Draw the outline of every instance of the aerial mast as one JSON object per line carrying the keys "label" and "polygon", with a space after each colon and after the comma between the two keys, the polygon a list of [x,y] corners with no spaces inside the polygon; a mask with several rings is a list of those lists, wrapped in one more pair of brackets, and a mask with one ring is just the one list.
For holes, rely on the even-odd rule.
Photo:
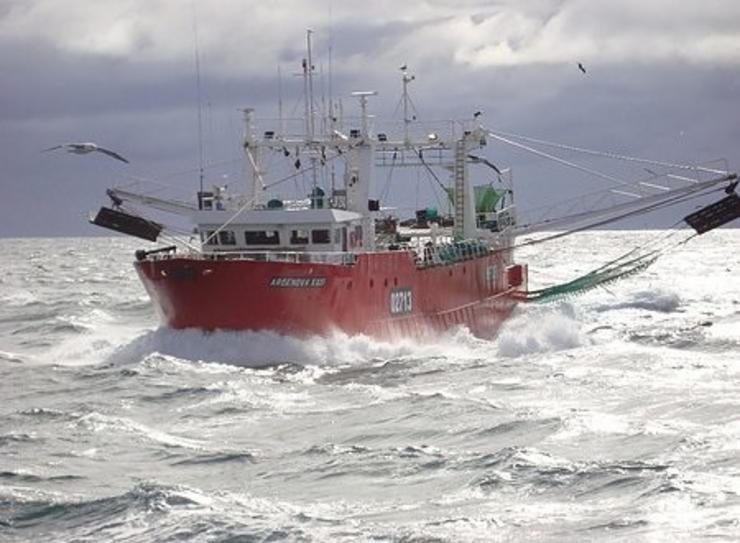
{"label": "aerial mast", "polygon": [[204,159],[203,136],[202,107],[202,86],[201,81],[200,58],[198,35],[197,19],[194,6],[193,7],[193,22],[194,44],[194,56],[196,75],[197,120],[198,128],[198,154],[199,160],[198,164],[199,174],[199,191],[203,194],[204,186]]}
{"label": "aerial mast", "polygon": [[[304,60],[303,67],[305,81],[306,99],[306,127],[309,150],[313,151],[311,146],[315,139],[315,108],[313,92],[313,72],[314,68],[312,56],[312,47],[311,36],[314,31],[307,29],[307,60]],[[314,191],[317,187],[318,181],[317,176],[318,174],[316,165],[317,159],[312,151],[309,157],[311,157],[312,185]]]}
{"label": "aerial mast", "polygon": [[406,63],[401,68],[403,73],[402,78],[402,84],[403,88],[402,95],[404,122],[404,145],[409,148],[410,144],[409,127],[412,120],[409,116],[409,111],[410,99],[408,91],[408,84],[415,79],[415,76],[408,73]]}
{"label": "aerial mast", "polygon": [[280,127],[280,132],[281,136],[285,136],[286,130],[286,126],[284,114],[283,104],[282,81],[282,74],[280,65],[277,66],[278,84],[278,112]]}
{"label": "aerial mast", "polygon": [[308,129],[308,136],[312,142],[315,138],[315,127],[314,122],[315,112],[315,108],[313,92],[313,71],[314,69],[312,57],[312,50],[311,35],[313,31],[309,29],[307,32],[307,50],[308,64],[305,68],[307,75],[307,107],[308,119],[307,123]]}

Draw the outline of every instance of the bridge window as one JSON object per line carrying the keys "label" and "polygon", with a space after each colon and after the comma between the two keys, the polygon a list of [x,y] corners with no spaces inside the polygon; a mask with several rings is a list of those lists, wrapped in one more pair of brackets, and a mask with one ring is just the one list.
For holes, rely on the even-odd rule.
{"label": "bridge window", "polygon": [[317,230],[312,230],[311,235],[312,243],[317,244],[326,244],[331,243],[331,238],[329,229],[319,229]]}
{"label": "bridge window", "polygon": [[290,243],[296,245],[304,245],[309,243],[309,232],[306,230],[292,230],[291,234]]}
{"label": "bridge window", "polygon": [[207,231],[202,233],[201,232],[202,240],[206,245],[213,246],[218,245],[218,237],[214,235],[216,231]]}
{"label": "bridge window", "polygon": [[280,241],[279,231],[245,231],[245,241],[247,245],[279,245]]}
{"label": "bridge window", "polygon": [[229,230],[223,230],[218,233],[219,240],[220,245],[236,245],[236,237],[234,232]]}

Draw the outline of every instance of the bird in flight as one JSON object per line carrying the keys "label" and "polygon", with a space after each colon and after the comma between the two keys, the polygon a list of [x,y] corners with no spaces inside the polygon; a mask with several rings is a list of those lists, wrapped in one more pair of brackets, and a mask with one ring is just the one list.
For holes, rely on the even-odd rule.
{"label": "bird in flight", "polygon": [[68,143],[59,145],[45,149],[42,152],[52,151],[58,149],[66,149],[68,152],[78,154],[87,154],[95,151],[100,152],[120,161],[127,163],[130,163],[126,158],[115,152],[101,147],[94,143],[88,142],[82,143]]}
{"label": "bird in flight", "polygon": [[579,70],[584,74],[586,74],[587,73],[585,68],[582,63],[579,62],[578,65]]}

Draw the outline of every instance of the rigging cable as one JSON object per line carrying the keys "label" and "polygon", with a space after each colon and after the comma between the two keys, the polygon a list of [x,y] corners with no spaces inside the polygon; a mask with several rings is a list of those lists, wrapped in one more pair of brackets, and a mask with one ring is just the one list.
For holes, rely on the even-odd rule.
{"label": "rigging cable", "polygon": [[[489,131],[488,135],[498,140],[536,155],[553,161],[603,179],[617,183],[622,186],[630,186],[633,185],[623,180],[607,174],[591,169],[542,151],[533,148],[498,135]],[[631,195],[639,198],[639,195]]]}
{"label": "rigging cable", "polygon": [[534,143],[570,151],[619,160],[665,167],[675,169],[679,169],[717,174],[724,173],[728,173],[727,171],[708,168],[694,165],[680,164],[635,157],[609,152],[594,150],[568,145],[501,131],[496,131],[490,135],[497,134],[496,135],[519,139],[530,143]]}
{"label": "rigging cable", "polygon": [[[652,204],[648,207],[642,208],[625,213],[616,217],[612,217],[588,224],[572,229],[534,240],[526,241],[511,247],[512,249],[521,247],[534,245],[561,238],[576,233],[590,229],[606,225],[628,217],[635,216],[662,208],[667,207],[709,194],[715,191],[724,190],[724,189],[712,187],[688,194],[681,194],[670,199]],[[500,251],[505,249],[497,249]]]}
{"label": "rigging cable", "polygon": [[389,193],[392,177],[396,162],[398,151],[394,150],[391,164],[384,188],[379,198],[379,199],[384,202]]}
{"label": "rigging cable", "polygon": [[[570,281],[535,290],[528,291],[521,296],[522,301],[543,303],[558,300],[580,294],[598,287],[601,287],[637,273],[643,271],[656,262],[660,256],[672,249],[686,243],[698,234],[694,234],[673,244],[663,243],[663,246],[647,250],[648,245],[658,244],[653,240],[632,249],[626,253],[585,274]],[[667,241],[681,230],[674,228],[683,221],[679,221],[673,227],[672,231],[657,242]]]}
{"label": "rigging cable", "polygon": [[[442,189],[444,194],[447,194],[449,199],[449,193],[447,192],[447,188],[441,181],[433,170],[424,159],[423,154],[421,150],[415,148],[414,150],[419,157],[420,161],[427,171]],[[433,191],[436,199],[439,206],[442,207],[441,203],[437,194],[436,191]]]}
{"label": "rigging cable", "polygon": [[[626,253],[590,272],[567,282],[521,293],[520,297],[522,301],[537,302],[547,302],[582,293],[597,287],[600,287],[644,270],[653,264],[661,256],[669,251],[687,243],[699,234],[699,230],[677,242],[669,243],[670,239],[682,231],[678,226],[686,220],[685,218],[676,222],[666,234],[632,249]],[[726,189],[714,189],[683,195],[668,202],[654,204],[653,209],[687,201],[710,193],[717,190],[729,191]],[[549,237],[519,245],[531,245],[558,238],[595,225],[585,227],[554,235]],[[631,214],[638,213],[634,210]]]}

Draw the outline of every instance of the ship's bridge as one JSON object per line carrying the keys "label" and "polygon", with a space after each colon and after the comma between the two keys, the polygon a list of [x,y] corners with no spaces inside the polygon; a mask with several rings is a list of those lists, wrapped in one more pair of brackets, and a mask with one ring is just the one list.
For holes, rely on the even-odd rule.
{"label": "ship's bridge", "polygon": [[197,215],[198,231],[201,239],[203,252],[266,251],[289,252],[336,252],[357,251],[367,247],[368,240],[363,239],[362,214],[340,209],[247,209],[236,215],[229,222],[230,213],[222,210],[199,211]]}

